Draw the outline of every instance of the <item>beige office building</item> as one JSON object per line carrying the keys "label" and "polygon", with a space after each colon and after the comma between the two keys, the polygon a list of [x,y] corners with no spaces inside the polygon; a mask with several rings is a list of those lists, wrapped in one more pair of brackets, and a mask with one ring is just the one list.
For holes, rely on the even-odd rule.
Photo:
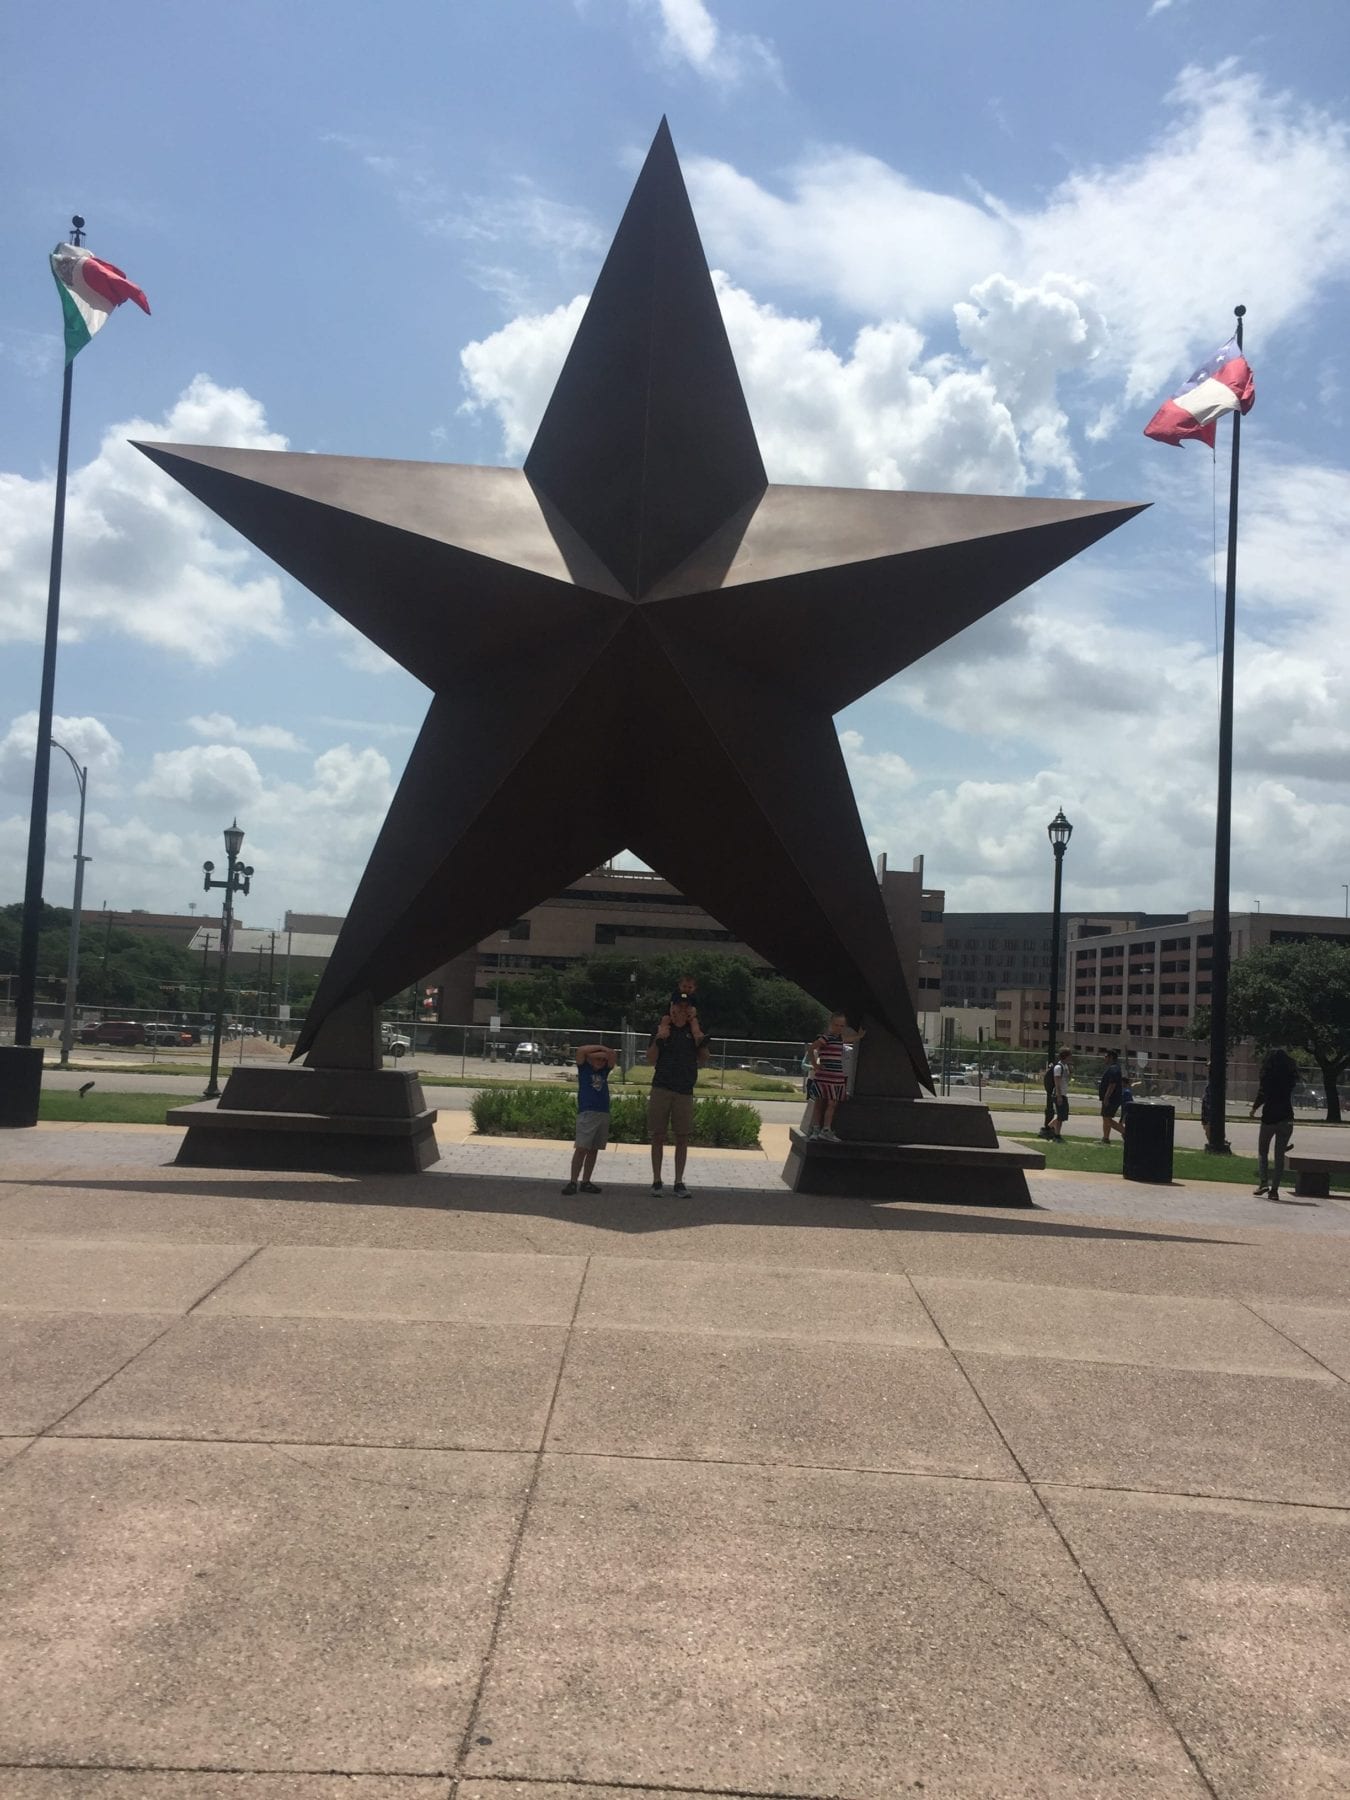
{"label": "beige office building", "polygon": [[[1072,1010],[1065,1034],[1074,1050],[1089,1054],[1114,1046],[1136,1056],[1142,1052],[1165,1080],[1169,1075],[1186,1084],[1203,1084],[1209,1044],[1194,1040],[1191,1027],[1195,1012],[1211,1003],[1213,950],[1212,913],[1197,910],[1173,925],[1071,939],[1068,949],[1067,988]],[[1230,957],[1234,963],[1251,950],[1273,943],[1300,942],[1315,938],[1350,944],[1350,921],[1345,918],[1254,913],[1230,915]],[[1254,1076],[1255,1053],[1247,1048],[1232,1059],[1233,1094],[1245,1093]]]}

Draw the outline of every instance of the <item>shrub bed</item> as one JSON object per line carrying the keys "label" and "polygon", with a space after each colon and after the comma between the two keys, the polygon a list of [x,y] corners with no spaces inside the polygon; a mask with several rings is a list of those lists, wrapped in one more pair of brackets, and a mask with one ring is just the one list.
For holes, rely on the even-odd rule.
{"label": "shrub bed", "polygon": [[[490,1089],[476,1093],[471,1109],[476,1134],[484,1135],[512,1135],[571,1141],[575,1132],[576,1101],[572,1093],[533,1085]],[[696,1098],[691,1142],[698,1147],[757,1148],[760,1124],[759,1114],[749,1105],[719,1096]],[[617,1094],[611,1096],[611,1142],[646,1143],[646,1096]]]}

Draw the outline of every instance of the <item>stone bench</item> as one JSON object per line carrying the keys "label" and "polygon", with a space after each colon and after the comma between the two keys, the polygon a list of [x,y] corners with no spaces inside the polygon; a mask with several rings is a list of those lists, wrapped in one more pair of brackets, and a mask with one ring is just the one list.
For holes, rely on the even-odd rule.
{"label": "stone bench", "polygon": [[1329,1198],[1331,1182],[1335,1178],[1339,1185],[1350,1184],[1350,1158],[1298,1152],[1286,1156],[1286,1167],[1297,1176],[1295,1191],[1298,1196]]}

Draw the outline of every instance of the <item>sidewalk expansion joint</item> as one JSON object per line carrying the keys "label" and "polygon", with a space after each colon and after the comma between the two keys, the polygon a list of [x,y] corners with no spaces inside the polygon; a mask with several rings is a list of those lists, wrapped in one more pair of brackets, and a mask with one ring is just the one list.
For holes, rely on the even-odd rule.
{"label": "sidewalk expansion joint", "polygon": [[559,1359],[558,1367],[521,1510],[519,1523],[513,1539],[475,1689],[455,1761],[456,1792],[472,1746],[488,1678],[509,1604],[516,1570],[544,1460],[545,1450],[592,1261],[588,1254],[582,1273]]}
{"label": "sidewalk expansion joint", "polygon": [[1282,1338],[1337,1380],[1348,1385],[1346,1377],[1326,1363],[1312,1351],[1292,1337],[1275,1322],[1260,1311],[1258,1305],[1250,1300],[1234,1295],[1235,1300],[1268,1328],[1274,1331]]}
{"label": "sidewalk expansion joint", "polygon": [[1207,1793],[1217,1800],[1219,1796],[1198,1755],[1165,1704],[1155,1684],[1139,1660],[1126,1636],[1025,1467],[966,1368],[959,1354],[951,1345],[937,1318],[917,1289],[919,1301],[949,1352],[972,1395],[1016,1468],[1046,1523],[1064,1550],[1140,1682],[1153,1701],[1159,1715],[1167,1724]]}

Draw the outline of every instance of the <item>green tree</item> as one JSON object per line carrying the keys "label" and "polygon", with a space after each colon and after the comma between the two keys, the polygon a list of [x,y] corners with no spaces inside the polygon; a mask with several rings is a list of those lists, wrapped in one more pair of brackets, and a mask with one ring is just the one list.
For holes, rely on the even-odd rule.
{"label": "green tree", "polygon": [[655,1027],[681,974],[693,975],[697,983],[697,1004],[707,1029],[718,1037],[788,1041],[809,1039],[819,1029],[825,1009],[791,982],[743,957],[707,951],[639,959],[619,953],[583,958],[561,969],[545,968],[502,979],[502,1012],[516,1026],[617,1029],[625,1017],[637,1031]]}
{"label": "green tree", "polygon": [[[1313,1058],[1322,1074],[1328,1123],[1342,1120],[1337,1080],[1350,1063],[1350,945],[1314,939],[1303,942],[1272,944],[1258,948],[1233,963],[1229,980],[1228,1039],[1230,1046],[1250,1037],[1262,1053],[1279,1044]],[[1191,1030],[1202,1042],[1210,1030],[1209,1009],[1198,1010]]]}

